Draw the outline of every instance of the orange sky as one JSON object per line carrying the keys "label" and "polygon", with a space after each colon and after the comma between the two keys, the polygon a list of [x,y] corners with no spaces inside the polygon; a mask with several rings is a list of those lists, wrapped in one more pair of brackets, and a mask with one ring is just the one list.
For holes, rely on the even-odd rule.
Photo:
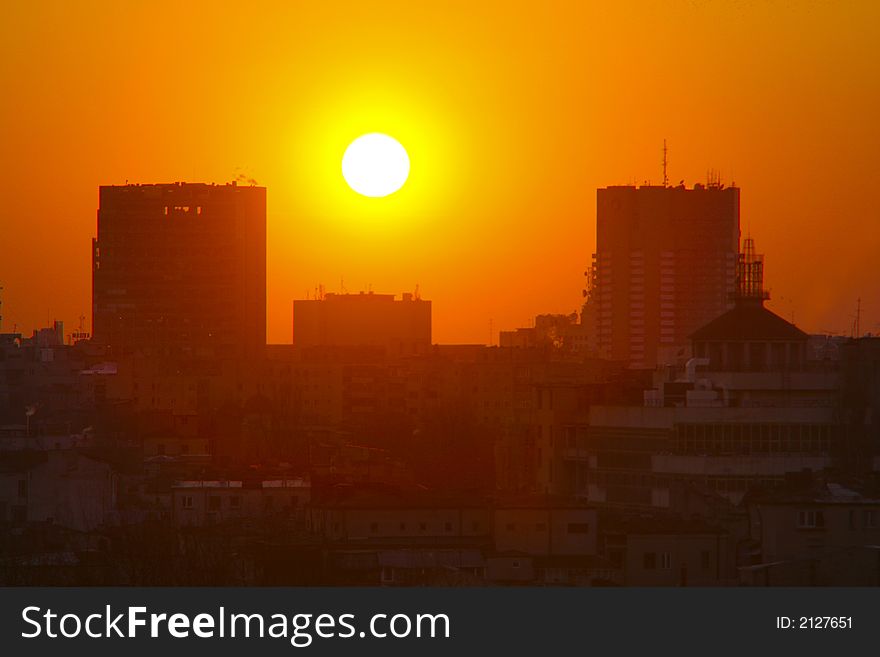
{"label": "orange sky", "polygon": [[[880,226],[880,2],[738,2],[331,2],[234,3],[16,3],[5,7],[0,30],[0,272],[5,330],[42,327],[48,314],[74,327],[80,314],[90,316],[90,238],[94,235],[98,185],[129,182],[228,181],[243,173],[268,187],[269,340],[289,342],[291,301],[318,285],[398,293],[419,288],[434,304],[435,342],[487,342],[490,319],[496,329],[527,325],[534,313],[575,311],[595,238],[595,187],[659,179],[662,138],[670,143],[670,181],[702,182],[711,167],[742,188],[742,221],[766,256],[772,308],[810,331],[849,332],[858,296],[862,296],[862,330],[880,332]],[[355,197],[340,178],[339,165],[345,145],[361,132],[382,131],[397,137],[411,153],[412,175],[404,189],[386,200]]]}

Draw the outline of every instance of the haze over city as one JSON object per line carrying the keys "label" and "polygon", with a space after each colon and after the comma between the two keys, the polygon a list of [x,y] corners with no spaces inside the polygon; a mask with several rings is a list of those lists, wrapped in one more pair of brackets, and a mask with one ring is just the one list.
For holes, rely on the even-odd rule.
{"label": "haze over city", "polygon": [[[268,341],[290,342],[290,303],[323,284],[327,290],[421,290],[433,301],[435,342],[488,342],[493,331],[528,325],[535,313],[576,311],[595,244],[596,187],[660,181],[662,140],[669,142],[669,181],[706,182],[708,169],[741,188],[742,227],[767,254],[772,309],[810,332],[850,334],[858,298],[862,298],[861,328],[873,332],[880,321],[875,255],[880,244],[873,190],[880,177],[880,60],[873,55],[880,10],[875,3],[530,3],[446,3],[429,7],[407,3],[258,3],[254,6],[162,3],[113,5],[91,3],[7,6],[0,42],[2,174],[0,252],[4,329],[28,332],[57,317],[74,328],[80,315],[90,318],[89,240],[94,237],[98,185],[136,182],[255,180],[268,189]],[[413,163],[410,178],[398,193],[381,200],[361,197],[349,190],[339,173],[341,155],[352,138],[369,131],[388,132],[405,146]]]}
{"label": "haze over city", "polygon": [[[715,2],[390,3],[68,4],[11,8],[2,29],[0,135],[7,156],[0,163],[0,589],[17,586],[259,587],[876,587],[880,579],[880,315],[876,265],[880,84],[876,6]],[[816,629],[852,629],[844,608],[814,608]],[[763,626],[799,629],[773,608]]]}

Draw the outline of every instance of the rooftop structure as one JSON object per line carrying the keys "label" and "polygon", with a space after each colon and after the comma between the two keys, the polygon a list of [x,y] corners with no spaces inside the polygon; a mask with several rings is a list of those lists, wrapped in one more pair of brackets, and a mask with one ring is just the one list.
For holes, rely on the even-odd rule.
{"label": "rooftop structure", "polygon": [[747,237],[737,263],[736,291],[733,296],[735,306],[692,333],[694,357],[708,359],[708,369],[718,371],[799,371],[806,367],[808,334],[764,307],[764,302],[770,297],[763,287],[763,256],[755,254],[753,239]]}

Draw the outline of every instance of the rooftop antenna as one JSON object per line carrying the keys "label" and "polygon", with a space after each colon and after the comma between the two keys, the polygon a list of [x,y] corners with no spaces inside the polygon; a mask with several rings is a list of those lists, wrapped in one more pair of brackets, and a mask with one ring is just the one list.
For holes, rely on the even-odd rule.
{"label": "rooftop antenna", "polygon": [[860,324],[861,305],[861,301],[860,296],[857,300],[857,306],[854,324],[854,333],[853,337],[857,338],[861,337]]}
{"label": "rooftop antenna", "polygon": [[2,296],[3,286],[0,286],[0,332],[2,332]]}
{"label": "rooftop antenna", "polygon": [[667,173],[668,161],[668,152],[666,138],[663,141],[663,157],[662,161],[663,173],[663,186],[668,188],[668,177]]}

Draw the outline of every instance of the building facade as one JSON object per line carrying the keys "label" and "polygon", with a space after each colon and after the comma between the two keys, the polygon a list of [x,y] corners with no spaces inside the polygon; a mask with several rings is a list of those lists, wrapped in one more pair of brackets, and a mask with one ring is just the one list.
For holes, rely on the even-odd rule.
{"label": "building facade", "polygon": [[681,350],[687,348],[689,334],[727,310],[731,306],[739,241],[739,188],[719,185],[698,185],[693,188],[656,186],[613,186],[597,190],[597,250],[594,257],[589,303],[595,316],[599,356],[628,362],[632,368],[650,368],[659,363],[672,362]]}
{"label": "building facade", "polygon": [[137,351],[156,356],[207,358],[255,353],[266,345],[266,188],[250,186],[175,183],[100,187],[96,237],[93,241],[93,335],[96,342],[109,345],[116,356]]}
{"label": "building facade", "polygon": [[400,299],[395,299],[395,295],[367,293],[341,294],[328,293],[320,298],[293,301],[293,342],[295,346],[304,348],[321,346],[340,347],[376,346],[384,348],[388,355],[397,356],[425,353],[431,345],[431,302],[420,298],[410,293],[404,293]]}

